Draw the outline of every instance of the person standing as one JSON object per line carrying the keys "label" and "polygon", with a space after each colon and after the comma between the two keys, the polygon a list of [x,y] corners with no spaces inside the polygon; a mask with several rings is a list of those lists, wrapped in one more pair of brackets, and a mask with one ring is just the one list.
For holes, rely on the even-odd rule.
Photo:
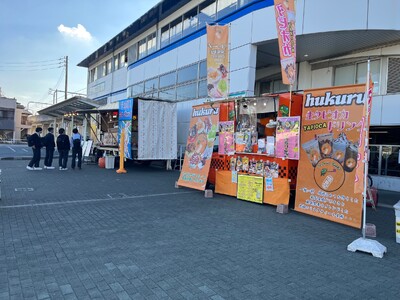
{"label": "person standing", "polygon": [[26,168],[29,170],[43,170],[39,166],[41,156],[41,152],[42,142],[40,136],[42,129],[41,127],[37,127],[34,134],[31,135],[28,139],[28,146],[32,147],[33,155],[32,159],[31,160]]}
{"label": "person standing", "polygon": [[44,140],[44,144],[46,148],[46,154],[44,162],[44,169],[54,169],[54,167],[52,165],[54,151],[55,145],[55,140],[53,132],[54,132],[54,128],[53,127],[49,127],[48,129],[48,133],[45,135]]}
{"label": "person standing", "polygon": [[59,170],[68,170],[67,166],[68,156],[70,148],[70,141],[68,135],[65,134],[65,130],[61,127],[58,132],[59,132],[59,136],[58,136],[56,141],[57,143],[57,147],[59,154]]}
{"label": "person standing", "polygon": [[72,159],[71,168],[74,169],[75,169],[76,160],[76,156],[78,156],[78,168],[81,169],[82,153],[82,148],[81,144],[82,140],[82,136],[79,133],[77,128],[74,128],[73,130],[73,134],[71,138],[72,152]]}

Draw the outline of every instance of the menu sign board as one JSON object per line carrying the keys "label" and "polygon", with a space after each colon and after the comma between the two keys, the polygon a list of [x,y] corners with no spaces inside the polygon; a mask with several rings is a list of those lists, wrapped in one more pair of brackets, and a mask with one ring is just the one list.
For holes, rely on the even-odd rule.
{"label": "menu sign board", "polygon": [[238,199],[250,201],[250,202],[263,203],[263,184],[264,178],[262,177],[256,176],[242,175],[238,175],[237,196]]}
{"label": "menu sign board", "polygon": [[309,90],[304,91],[303,108],[301,130],[301,143],[300,158],[298,167],[297,186],[295,206],[295,210],[354,227],[360,228],[362,212],[362,194],[354,192],[358,154],[358,147],[360,143],[360,133],[364,127],[363,114],[364,104],[366,100],[365,85],[346,86]]}

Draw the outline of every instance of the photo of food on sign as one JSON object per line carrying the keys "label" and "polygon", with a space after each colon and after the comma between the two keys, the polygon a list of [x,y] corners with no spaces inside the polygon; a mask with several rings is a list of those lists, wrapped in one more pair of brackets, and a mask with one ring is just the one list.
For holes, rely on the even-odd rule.
{"label": "photo of food on sign", "polygon": [[206,160],[212,156],[214,141],[216,136],[217,130],[217,126],[212,124],[210,116],[203,116],[201,117],[197,117],[193,126],[189,129],[189,133],[188,142],[186,149],[185,154],[189,159],[189,168],[194,169],[200,169],[200,170],[204,167]]}
{"label": "photo of food on sign", "polygon": [[215,98],[221,98],[225,96],[227,92],[228,86],[227,78],[228,72],[226,68],[223,64],[220,64],[219,68],[209,67],[207,71],[208,75],[208,85],[207,87],[209,92],[209,96]]}
{"label": "photo of food on sign", "polygon": [[335,139],[333,133],[325,133],[323,134],[316,135],[316,138],[302,144],[303,151],[305,151],[310,162],[314,168],[314,178],[321,189],[328,191],[332,191],[338,189],[343,183],[345,179],[345,173],[353,172],[357,164],[358,149],[358,145],[348,140],[345,133],[340,133]]}

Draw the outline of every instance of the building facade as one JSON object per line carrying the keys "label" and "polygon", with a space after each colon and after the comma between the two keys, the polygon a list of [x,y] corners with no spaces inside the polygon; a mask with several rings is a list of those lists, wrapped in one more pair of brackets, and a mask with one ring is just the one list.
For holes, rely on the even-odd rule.
{"label": "building facade", "polygon": [[[78,65],[88,68],[88,97],[102,104],[110,103],[129,97],[144,96],[178,101],[178,144],[185,145],[192,104],[203,103],[207,99],[206,64],[206,24],[228,24],[230,28],[230,95],[258,96],[262,94],[288,91],[289,87],[282,84],[280,70],[279,54],[274,13],[273,0],[175,0],[163,0],[84,60]],[[399,190],[400,170],[399,150],[400,118],[398,112],[400,108],[400,19],[396,16],[400,10],[400,1],[394,0],[370,1],[366,0],[338,1],[298,0],[296,6],[297,64],[298,73],[294,90],[301,91],[305,89],[357,83],[364,83],[366,79],[367,60],[371,60],[371,68],[374,85],[374,94],[371,118],[371,164],[370,171],[380,189]]]}

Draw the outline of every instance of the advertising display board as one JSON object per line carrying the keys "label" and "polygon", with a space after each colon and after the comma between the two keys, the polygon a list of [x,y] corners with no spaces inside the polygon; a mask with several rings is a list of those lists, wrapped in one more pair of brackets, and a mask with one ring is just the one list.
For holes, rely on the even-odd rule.
{"label": "advertising display board", "polygon": [[227,98],[229,93],[229,50],[228,46],[229,36],[229,25],[220,26],[222,25],[207,25],[207,82],[208,96],[215,99],[222,98]]}
{"label": "advertising display board", "polygon": [[354,192],[358,154],[361,133],[364,126],[363,115],[364,104],[366,100],[365,85],[345,86],[307,90],[304,93],[301,130],[301,149],[297,179],[295,210],[308,214],[358,228],[361,226],[362,206],[362,194]]}
{"label": "advertising display board", "polygon": [[237,198],[243,200],[259,203],[263,203],[263,185],[264,177],[255,176],[243,175],[238,175],[237,192]]}
{"label": "advertising display board", "polygon": [[178,181],[178,185],[205,191],[209,171],[215,138],[218,129],[219,113],[219,104],[205,104],[203,105],[193,106],[192,111],[188,138],[186,148],[184,160],[181,173]]}
{"label": "advertising display board", "polygon": [[300,126],[300,116],[295,117],[277,117],[276,138],[276,157],[287,159],[291,159],[298,160],[300,151],[299,150]]}
{"label": "advertising display board", "polygon": [[124,133],[124,141],[122,141],[124,144],[124,157],[128,159],[132,159],[131,144],[132,121],[133,103],[134,100],[131,98],[119,101],[118,136],[118,140],[121,144],[120,138],[122,130]]}

